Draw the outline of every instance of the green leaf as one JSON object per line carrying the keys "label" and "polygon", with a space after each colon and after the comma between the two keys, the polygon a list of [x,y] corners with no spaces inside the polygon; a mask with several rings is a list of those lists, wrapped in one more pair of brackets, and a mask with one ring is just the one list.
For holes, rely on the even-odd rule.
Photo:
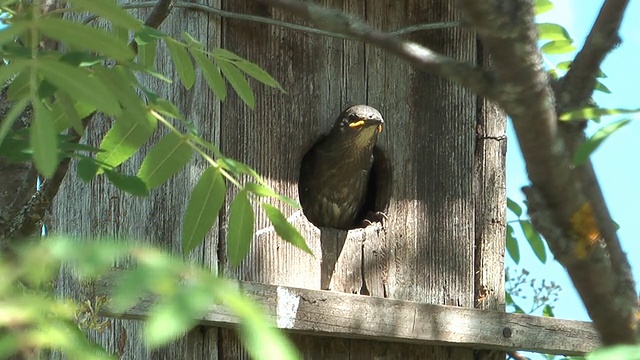
{"label": "green leaf", "polygon": [[99,16],[99,17],[107,19],[113,23],[114,25],[136,30],[141,29],[143,25],[142,22],[131,15],[125,10],[119,6],[117,2],[110,0],[103,0],[99,1],[91,0],[68,0],[78,7]]}
{"label": "green leaf", "polygon": [[145,323],[145,337],[147,345],[151,348],[160,346],[184,334],[197,323],[196,319],[202,317],[212,303],[211,291],[204,286],[191,286],[175,294],[153,308],[148,319]]}
{"label": "green leaf", "polygon": [[30,96],[30,83],[31,71],[36,71],[32,67],[28,67],[20,72],[18,74],[12,81],[7,91],[7,95],[9,100],[16,100],[20,99],[24,97]]}
{"label": "green leaf", "polygon": [[522,214],[522,208],[514,201],[509,198],[507,198],[507,208],[513,212],[516,216],[520,217]]}
{"label": "green leaf", "polygon": [[220,157],[217,162],[220,166],[232,172],[237,175],[242,174],[250,175],[260,183],[264,183],[264,181],[258,173],[253,169],[247,165],[241,162],[234,160],[230,158]]}
{"label": "green leaf", "polygon": [[79,113],[74,105],[73,100],[69,97],[67,93],[58,91],[56,94],[57,103],[62,113],[78,135],[84,136],[84,126],[81,118]]}
{"label": "green leaf", "polygon": [[561,54],[565,54],[573,52],[576,48],[572,43],[572,41],[568,40],[555,40],[549,42],[545,44],[541,47],[541,51],[546,54],[553,55]]}
{"label": "green leaf", "polygon": [[107,133],[103,139],[99,149],[104,151],[96,155],[96,160],[112,167],[118,166],[135,154],[146,142],[154,132],[157,124],[156,119],[149,115],[142,119],[131,118],[128,114],[124,113],[117,118],[114,125]]}
{"label": "green leaf", "polygon": [[542,313],[544,317],[555,317],[554,315],[552,306],[551,306],[548,304],[544,306],[543,311]]}
{"label": "green leaf", "polygon": [[111,31],[112,35],[118,39],[120,41],[128,44],[129,40],[129,30],[126,28],[119,26],[112,26]]}
{"label": "green leaf", "polygon": [[236,92],[245,103],[252,109],[255,107],[255,100],[254,95],[247,81],[240,71],[236,67],[230,63],[224,60],[217,60],[216,63],[222,72],[225,77],[229,82]]}
{"label": "green leaf", "polygon": [[164,183],[172,176],[184,168],[190,160],[192,155],[191,147],[187,141],[187,137],[174,132],[170,132],[157,144],[153,147],[143,161],[139,171],[138,175],[147,185],[148,189],[152,189]]}
{"label": "green leaf", "polygon": [[15,38],[20,36],[23,32],[29,28],[32,22],[30,21],[17,21],[8,26],[4,27],[0,32],[0,45],[5,45],[3,44],[14,42]]}
{"label": "green leaf", "polygon": [[573,120],[596,119],[600,118],[601,116],[608,115],[628,114],[635,113],[640,113],[640,108],[634,109],[605,108],[590,107],[586,107],[581,109],[565,113],[560,116],[558,120],[568,121]]}
{"label": "green leaf", "polygon": [[66,45],[78,49],[88,49],[117,60],[124,61],[132,59],[136,55],[128,45],[126,41],[124,42],[120,39],[101,29],[88,26],[80,23],[51,17],[47,17],[37,22],[38,28],[49,37],[61,41]]}
{"label": "green leaf", "polygon": [[237,67],[248,75],[252,77],[266,85],[276,88],[282,91],[284,91],[278,82],[265,71],[257,65],[246,60],[234,62]]}
{"label": "green leaf", "polygon": [[5,117],[0,123],[0,144],[4,143],[5,138],[11,129],[13,124],[15,121],[25,109],[29,102],[29,98],[25,97],[16,102],[11,108]]}
{"label": "green leaf", "polygon": [[232,202],[230,208],[229,223],[229,227],[227,239],[228,247],[228,255],[231,265],[235,267],[239,265],[248,252],[253,237],[254,221],[254,214],[253,209],[247,195],[247,190],[241,190],[235,197]]}
{"label": "green leaf", "polygon": [[33,151],[33,157],[35,165],[39,172],[44,176],[48,178],[53,176],[58,166],[58,150],[57,135],[54,124],[51,118],[51,113],[43,105],[40,101],[32,102],[35,115],[30,130],[30,145]]}
{"label": "green leaf", "polygon": [[187,51],[184,45],[169,37],[165,38],[165,43],[170,53],[172,59],[176,67],[176,69],[183,85],[186,89],[190,89],[194,85],[195,79],[195,69]]}
{"label": "green leaf", "polygon": [[596,84],[594,88],[594,90],[610,94],[612,93],[610,89],[609,89],[601,82],[597,80],[596,79]]}
{"label": "green leaf", "polygon": [[594,135],[578,146],[573,158],[573,165],[580,166],[586,163],[590,156],[608,137],[631,121],[630,119],[625,119],[610,124],[597,131]]}
{"label": "green leaf", "polygon": [[255,195],[269,197],[278,197],[278,195],[275,190],[274,190],[270,187],[258,184],[251,182],[247,182],[245,186],[245,190],[246,189],[250,192],[254,193]]}
{"label": "green leaf", "polygon": [[536,26],[538,30],[539,36],[539,40],[566,40],[572,42],[572,40],[568,32],[565,28],[558,24],[550,23],[537,23]]}
{"label": "green leaf", "polygon": [[597,349],[590,353],[586,355],[586,360],[610,360],[614,359],[619,360],[637,360],[640,352],[640,345],[615,345]]}
{"label": "green leaf", "polygon": [[135,32],[134,37],[135,40],[138,45],[144,45],[153,42],[157,42],[157,40],[165,38],[169,36],[154,28],[145,25],[139,30]]}
{"label": "green leaf", "polygon": [[546,250],[545,245],[541,237],[528,220],[519,220],[523,232],[534,253],[543,264],[546,263]]}
{"label": "green leaf", "polygon": [[107,169],[103,169],[109,180],[118,188],[124,191],[133,195],[143,197],[148,196],[148,190],[144,181],[136,176],[128,176],[120,173],[116,171]]}
{"label": "green leaf", "polygon": [[127,117],[135,119],[143,119],[147,117],[148,113],[144,102],[133,88],[137,85],[137,80],[130,70],[122,66],[115,66],[109,69],[102,67],[98,67],[94,68],[95,75],[108,87],[111,93],[115,95],[127,114]]}
{"label": "green leaf", "polygon": [[288,221],[278,208],[266,203],[262,203],[263,208],[278,235],[284,240],[290,243],[309,254],[313,255],[312,251],[310,250],[302,236],[295,227],[288,222]]}
{"label": "green leaf", "polygon": [[182,233],[182,240],[183,254],[188,254],[204,240],[204,238],[213,225],[224,202],[226,191],[225,182],[218,169],[213,167],[209,167],[204,172],[192,191],[190,197],[183,224]]}
{"label": "green leaf", "polygon": [[514,230],[511,225],[507,225],[506,236],[506,248],[509,255],[513,260],[517,264],[519,264],[520,257],[519,250],[519,246],[514,234]]}
{"label": "green leaf", "polygon": [[82,158],[77,164],[77,173],[79,178],[85,182],[89,182],[96,176],[99,169],[99,165],[92,159],[88,158]]}
{"label": "green leaf", "polygon": [[208,85],[213,92],[216,97],[222,101],[224,101],[226,97],[226,88],[225,83],[219,71],[218,67],[205,56],[200,50],[196,49],[192,49],[191,52],[192,55],[199,67]]}
{"label": "green leaf", "polygon": [[20,73],[29,63],[25,61],[14,61],[9,64],[5,64],[0,67],[0,84],[4,84],[7,80],[16,74]]}
{"label": "green leaf", "polygon": [[95,106],[99,110],[108,114],[115,115],[121,112],[120,105],[109,89],[99,80],[95,77],[90,75],[86,70],[73,67],[57,61],[40,58],[34,64],[42,75],[49,81],[61,90],[67,92],[71,97]]}
{"label": "green leaf", "polygon": [[231,51],[221,48],[217,48],[213,50],[213,54],[216,59],[224,59],[232,61],[232,62],[237,61],[242,61],[246,60]]}
{"label": "green leaf", "polygon": [[535,16],[546,12],[551,10],[553,7],[553,5],[550,0],[535,0],[534,7]]}
{"label": "green leaf", "polygon": [[183,39],[188,45],[188,46],[192,47],[194,46],[200,48],[201,48],[204,46],[201,42],[194,38],[188,33],[186,32],[182,32],[181,35]]}
{"label": "green leaf", "polygon": [[147,68],[153,69],[155,64],[155,60],[157,48],[157,42],[150,42],[142,45],[138,45],[138,58],[137,60],[139,64]]}

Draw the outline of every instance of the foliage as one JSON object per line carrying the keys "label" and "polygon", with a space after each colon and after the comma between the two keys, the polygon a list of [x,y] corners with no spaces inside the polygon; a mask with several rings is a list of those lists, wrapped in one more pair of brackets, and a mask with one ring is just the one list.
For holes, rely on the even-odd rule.
{"label": "foliage", "polygon": [[[86,359],[111,359],[104,349],[90,342],[78,326],[88,329],[101,331],[107,326],[97,315],[107,313],[120,314],[134,306],[142,299],[155,300],[144,327],[145,341],[150,348],[156,348],[182,335],[197,323],[195,319],[202,318],[213,303],[225,304],[242,320],[241,337],[251,356],[257,359],[296,359],[298,353],[282,333],[273,328],[255,304],[239,293],[233,283],[215,276],[209,270],[193,266],[153,248],[133,245],[129,242],[99,241],[88,242],[65,238],[48,238],[45,242],[20,248],[16,261],[0,260],[0,299],[1,307],[0,326],[15,330],[0,333],[0,359],[18,351],[33,348],[59,350],[71,358]],[[67,299],[52,298],[49,285],[59,273],[62,263],[70,264],[68,269],[78,281],[85,283],[103,281],[114,285],[107,300],[101,296],[76,303]],[[138,264],[134,269],[123,271],[113,271],[112,264],[124,257],[129,257]]]}
{"label": "foliage", "polygon": [[[142,75],[150,75],[167,82],[172,81],[155,71],[154,64],[158,41],[164,41],[183,86],[188,89],[194,85],[195,73],[194,60],[214,94],[223,101],[226,97],[225,79],[251,109],[255,104],[254,96],[245,76],[249,76],[269,86],[281,89],[277,81],[256,65],[224,49],[205,50],[202,43],[185,33],[181,42],[157,30],[147,27],[110,1],[97,2],[76,0],[71,4],[101,16],[113,24],[110,32],[40,12],[38,7],[6,7],[8,27],[0,32],[0,54],[8,63],[0,68],[0,81],[12,80],[7,93],[14,105],[0,125],[0,155],[18,161],[34,161],[39,172],[46,177],[52,177],[60,162],[68,157],[78,160],[78,175],[86,182],[103,175],[119,189],[137,196],[147,196],[149,191],[161,185],[187,165],[195,152],[210,164],[192,193],[184,221],[182,244],[185,255],[200,244],[217,218],[226,190],[225,180],[238,188],[240,199],[233,202],[248,205],[240,216],[248,216],[252,201],[267,205],[260,197],[270,197],[297,207],[296,202],[278,194],[249,166],[225,157],[214,144],[199,136],[193,126],[170,101],[161,98],[137,79]],[[82,136],[86,120],[98,112],[113,118],[113,124],[98,148],[79,145],[61,132],[69,127]],[[237,266],[248,250],[252,237],[253,219],[242,221],[230,221],[230,234],[242,235],[228,237],[229,248],[238,250],[229,256]],[[299,233],[276,207],[268,207],[268,217],[283,239],[310,253]],[[158,124],[170,131],[146,155],[136,175],[121,173],[118,168],[140,150],[157,130]],[[26,106],[34,107],[34,120],[26,130],[10,131],[13,123]],[[59,40],[69,51],[44,51],[38,45],[43,37]],[[138,57],[127,43],[131,31],[140,51]],[[252,181],[244,185],[239,179],[246,174]],[[180,127],[188,128],[187,132],[179,131]]]}
{"label": "foliage", "polygon": [[[278,194],[249,166],[224,156],[216,145],[199,136],[193,125],[174,104],[158,95],[138,80],[144,76],[152,76],[168,83],[172,81],[156,71],[154,65],[159,41],[165,43],[183,87],[189,89],[195,84],[196,64],[213,93],[223,102],[227,95],[226,81],[250,108],[255,107],[255,98],[246,76],[282,91],[277,81],[255,64],[225,49],[206,50],[201,42],[184,32],[180,41],[144,25],[112,1],[70,0],[71,7],[63,11],[87,11],[109,22],[110,31],[60,17],[58,12],[42,13],[38,2],[2,1],[0,5],[7,27],[0,31],[0,55],[5,61],[0,67],[0,80],[6,87],[11,107],[0,123],[0,156],[15,162],[33,162],[42,177],[51,179],[64,159],[76,159],[78,178],[88,182],[102,175],[119,189],[135,196],[145,196],[184,168],[196,154],[209,163],[191,193],[182,228],[182,249],[185,256],[203,242],[206,234],[214,224],[225,200],[228,182],[239,189],[232,201],[228,241],[229,257],[233,265],[239,264],[246,254],[253,238],[253,202],[260,203],[280,237],[310,254],[302,237],[279,210],[262,198],[271,198],[298,208],[297,202]],[[146,344],[154,348],[186,332],[214,301],[224,303],[242,319],[241,334],[251,355],[256,358],[296,358],[292,346],[276,331],[271,329],[254,304],[237,293],[231,284],[202,269],[191,267],[156,250],[117,243],[82,244],[66,239],[48,239],[43,244],[23,250],[16,263],[0,263],[1,274],[16,274],[2,279],[0,296],[3,300],[1,325],[15,331],[3,332],[0,341],[0,357],[24,348],[58,349],[73,358],[106,358],[107,354],[86,339],[77,324],[97,331],[106,326],[96,315],[102,311],[124,311],[145,293],[160,297],[145,325]],[[56,275],[61,262],[73,261],[73,269],[82,281],[92,280],[106,272],[116,259],[130,255],[139,265],[125,272],[112,298],[86,299],[79,304],[65,299],[54,299],[44,286]],[[111,127],[97,148],[79,144],[87,125],[97,113],[111,120]],[[119,166],[131,159],[158,130],[167,134],[148,151],[136,175],[122,173]],[[13,125],[23,111],[33,109],[33,119],[29,127],[14,131]],[[44,38],[60,41],[65,50],[43,49],[41,45]],[[129,42],[130,35],[137,46],[137,53]]]}

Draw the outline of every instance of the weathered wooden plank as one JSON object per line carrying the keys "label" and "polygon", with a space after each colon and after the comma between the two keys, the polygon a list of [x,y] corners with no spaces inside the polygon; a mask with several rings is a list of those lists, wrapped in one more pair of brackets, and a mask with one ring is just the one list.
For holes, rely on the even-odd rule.
{"label": "weathered wooden plank", "polygon": [[[502,350],[506,351],[523,350],[554,354],[580,355],[599,346],[599,338],[591,323],[440,305],[428,304],[326,291],[305,289],[238,281],[239,290],[258,303],[269,317],[279,328],[302,334],[383,341],[406,342],[421,345],[441,345],[479,349]],[[210,312],[200,320],[200,325],[211,326],[233,327],[239,324],[239,318],[223,305],[211,305]],[[121,316],[125,318],[144,319],[154,300],[149,297],[141,300],[139,304]],[[96,284],[97,293],[106,295],[111,282],[108,277]]]}
{"label": "weathered wooden plank", "polygon": [[[504,264],[506,229],[506,175],[505,166],[506,144],[506,115],[494,104],[483,98],[478,98],[478,111],[475,130],[474,179],[475,211],[475,309],[505,311]],[[506,353],[494,351],[483,351],[476,354],[475,360],[494,360],[505,359]],[[487,69],[493,67],[488,55],[478,46],[478,62],[483,64]]]}

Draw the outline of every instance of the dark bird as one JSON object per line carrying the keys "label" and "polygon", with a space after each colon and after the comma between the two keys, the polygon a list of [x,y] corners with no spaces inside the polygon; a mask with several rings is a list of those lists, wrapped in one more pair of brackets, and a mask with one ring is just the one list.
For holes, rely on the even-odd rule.
{"label": "dark bird", "polygon": [[299,182],[299,197],[305,215],[310,222],[319,227],[326,227],[346,230],[354,228],[366,216],[368,198],[370,194],[371,171],[374,159],[373,155],[378,136],[382,130],[383,120],[381,114],[374,108],[364,105],[355,105],[344,110],[338,117],[328,135],[324,136],[307,152],[302,161]]}

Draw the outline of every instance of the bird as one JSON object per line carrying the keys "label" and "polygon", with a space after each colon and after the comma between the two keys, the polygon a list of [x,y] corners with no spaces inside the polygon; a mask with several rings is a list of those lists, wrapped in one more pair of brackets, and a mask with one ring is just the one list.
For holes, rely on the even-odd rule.
{"label": "bird", "polygon": [[299,181],[299,198],[304,214],[311,223],[318,227],[345,230],[356,228],[364,219],[368,210],[367,206],[371,201],[371,171],[374,160],[374,149],[384,121],[379,111],[367,105],[354,105],[341,112],[327,135],[320,138],[304,156],[301,163]]}

